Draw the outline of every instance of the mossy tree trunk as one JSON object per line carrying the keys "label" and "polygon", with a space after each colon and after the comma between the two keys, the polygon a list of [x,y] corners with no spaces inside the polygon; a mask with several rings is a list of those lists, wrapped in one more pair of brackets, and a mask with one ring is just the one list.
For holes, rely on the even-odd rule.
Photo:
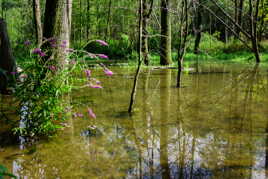
{"label": "mossy tree trunk", "polygon": [[16,64],[15,60],[13,56],[10,42],[8,34],[7,27],[6,23],[4,19],[0,18],[0,92],[5,92],[7,87],[8,83],[13,83],[15,82]]}
{"label": "mossy tree trunk", "polygon": [[160,55],[160,65],[168,65],[172,63],[171,44],[171,28],[170,17],[169,6],[170,0],[161,0],[161,34]]}

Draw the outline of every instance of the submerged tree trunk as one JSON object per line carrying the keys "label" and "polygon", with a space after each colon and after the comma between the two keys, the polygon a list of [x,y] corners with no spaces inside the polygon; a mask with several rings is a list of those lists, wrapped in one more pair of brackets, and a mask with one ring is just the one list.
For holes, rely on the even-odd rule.
{"label": "submerged tree trunk", "polygon": [[128,109],[128,113],[131,114],[132,112],[133,105],[135,101],[137,85],[138,84],[138,80],[140,72],[140,70],[142,62],[142,22],[143,6],[143,0],[139,0],[140,12],[139,13],[139,35],[138,44],[139,52],[138,67],[137,67],[134,79],[134,82],[131,94],[129,107]]}
{"label": "submerged tree trunk", "polygon": [[7,26],[5,21],[3,20],[5,19],[0,18],[0,92],[4,92],[5,94],[8,83],[13,83],[15,82],[16,66],[15,60],[13,56],[10,41],[8,35]]}
{"label": "submerged tree trunk", "polygon": [[160,54],[160,65],[168,65],[172,63],[171,46],[171,28],[170,17],[169,6],[170,0],[161,0],[161,35]]}
{"label": "submerged tree trunk", "polygon": [[42,42],[42,29],[41,16],[40,1],[38,0],[33,0],[33,8],[34,22],[36,34],[36,40],[39,48],[41,46]]}
{"label": "submerged tree trunk", "polygon": [[178,51],[178,60],[177,58],[178,63],[178,67],[177,82],[177,87],[181,87],[181,74],[183,66],[183,59],[185,54],[186,48],[187,39],[188,33],[188,5],[187,0],[183,0],[183,3],[181,13],[182,11],[181,16],[180,33],[180,37]]}

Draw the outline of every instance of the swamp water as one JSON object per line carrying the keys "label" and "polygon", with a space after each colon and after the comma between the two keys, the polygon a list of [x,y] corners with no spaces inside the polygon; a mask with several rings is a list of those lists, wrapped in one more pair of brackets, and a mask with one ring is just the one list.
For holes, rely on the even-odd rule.
{"label": "swamp water", "polygon": [[[112,77],[105,77],[98,69],[93,70],[99,80],[102,81],[103,89],[93,89],[85,88],[74,91],[70,103],[75,106],[75,112],[84,113],[84,118],[73,118],[66,122],[66,128],[48,141],[42,141],[33,146],[21,150],[19,145],[9,145],[3,142],[5,137],[0,138],[0,163],[7,167],[9,171],[23,179],[60,178],[144,178],[164,179],[173,178],[194,178],[216,178],[239,179],[250,178],[263,179],[268,177],[266,170],[268,166],[268,79],[267,68],[263,67],[255,68],[251,65],[201,65],[198,73],[191,72],[183,74],[182,83],[184,87],[179,89],[175,88],[176,70],[168,69],[143,70],[139,80],[134,114],[130,117],[126,113],[128,107],[133,78],[134,69],[122,68],[111,68],[116,74]],[[87,107],[91,107],[97,115],[97,119],[90,119],[86,114]],[[7,103],[13,103],[11,99],[3,97],[2,102]],[[0,135],[5,134],[5,127],[0,127]],[[1,116],[0,125],[7,122]],[[97,129],[92,129],[93,125]]]}

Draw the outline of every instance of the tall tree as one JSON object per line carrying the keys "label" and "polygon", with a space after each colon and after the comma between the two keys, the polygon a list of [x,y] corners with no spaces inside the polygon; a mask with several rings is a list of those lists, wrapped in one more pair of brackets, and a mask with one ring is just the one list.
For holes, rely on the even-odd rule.
{"label": "tall tree", "polygon": [[170,0],[161,0],[161,35],[160,54],[160,64],[163,65],[168,65],[172,63],[171,44],[171,31],[170,14],[169,10],[170,6]]}

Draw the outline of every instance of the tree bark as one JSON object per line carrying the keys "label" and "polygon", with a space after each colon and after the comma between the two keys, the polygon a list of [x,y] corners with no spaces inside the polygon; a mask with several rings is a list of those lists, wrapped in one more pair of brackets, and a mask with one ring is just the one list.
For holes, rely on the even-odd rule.
{"label": "tree bark", "polygon": [[[55,38],[58,42],[59,43],[63,43],[60,41],[65,41],[65,48],[62,48],[57,48],[47,56],[55,55],[54,56],[58,62],[58,63],[62,68],[67,63],[65,59],[65,49],[66,48],[69,48],[70,41],[71,25],[72,4],[72,0],[47,0],[46,3],[44,30],[43,34],[44,38],[48,39],[51,38]],[[46,44],[42,47],[47,48],[49,44]]]}
{"label": "tree bark", "polygon": [[42,29],[41,16],[40,1],[38,0],[33,0],[33,7],[34,23],[35,26],[36,40],[39,48],[41,46],[42,42]]}
{"label": "tree bark", "polygon": [[171,25],[170,21],[169,4],[170,0],[161,0],[161,35],[160,54],[160,65],[169,65],[172,63],[171,44]]}
{"label": "tree bark", "polygon": [[16,68],[16,64],[15,60],[13,56],[10,42],[8,34],[7,27],[6,23],[4,19],[0,18],[0,88],[1,92],[5,92],[7,87],[8,83],[14,83],[15,81]]}

